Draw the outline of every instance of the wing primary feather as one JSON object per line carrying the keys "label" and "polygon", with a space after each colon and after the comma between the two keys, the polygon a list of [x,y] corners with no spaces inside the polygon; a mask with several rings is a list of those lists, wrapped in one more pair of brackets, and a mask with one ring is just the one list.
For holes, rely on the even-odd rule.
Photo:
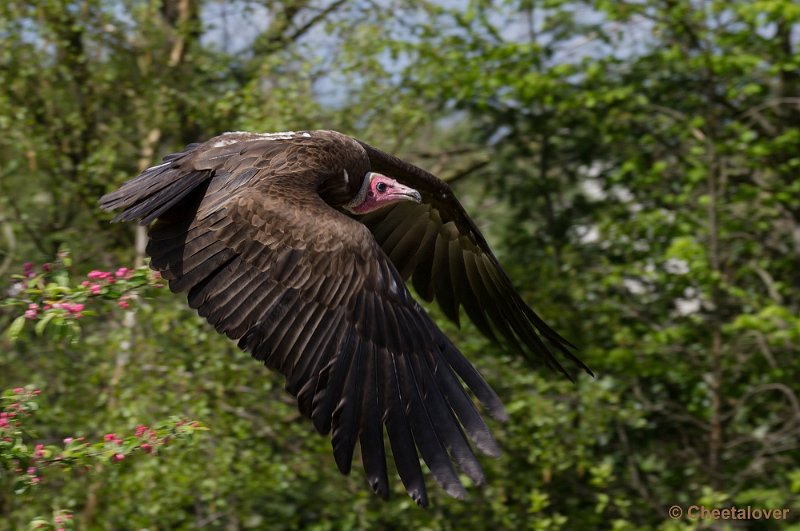
{"label": "wing primary feather", "polygon": [[255,318],[251,312],[254,308],[269,308],[271,300],[275,298],[281,287],[276,283],[262,275],[258,275],[238,290],[232,290],[234,294],[224,303],[220,303],[218,307],[209,310],[209,319],[218,329],[232,339],[239,339],[254,322]]}
{"label": "wing primary feather", "polygon": [[261,322],[266,323],[272,322],[278,315],[274,313],[276,308],[286,306],[286,296],[293,302],[299,296],[298,289],[288,288],[269,279],[265,279],[267,286],[253,292],[247,294],[237,301],[232,301],[229,317],[224,323],[230,337],[236,338],[253,325],[253,314],[259,314]]}
{"label": "wing primary feather", "polygon": [[435,295],[440,307],[447,317],[459,326],[459,320],[458,305],[451,281],[450,277],[449,252],[449,243],[445,237],[440,236],[436,239],[435,246],[432,275]]}
{"label": "wing primary feather", "polygon": [[422,392],[412,366],[407,361],[407,356],[401,355],[393,357],[407,406],[408,415],[413,436],[420,454],[438,483],[449,495],[459,499],[467,498],[467,493],[460,481],[451,463],[448,453],[439,436],[439,432],[432,422],[422,396]]}
{"label": "wing primary feather", "polygon": [[399,217],[395,218],[393,215],[400,204],[395,204],[368,214],[362,217],[360,221],[372,227],[373,235],[377,242],[381,243],[386,240],[393,231],[398,223],[401,221]]}
{"label": "wing primary feather", "polygon": [[483,294],[482,302],[488,315],[497,331],[516,352],[523,357],[526,357],[526,352],[510,327],[503,313],[503,304],[502,295],[493,290],[489,292],[490,287],[493,287],[493,283],[489,273],[482,266],[483,262],[478,262],[476,257],[475,268],[482,280],[477,286]]}
{"label": "wing primary feather", "polygon": [[487,409],[494,418],[500,421],[505,421],[509,418],[500,400],[478,372],[463,356],[456,348],[445,342],[441,350],[448,363],[464,382],[475,394],[480,401]]}
{"label": "wing primary feather", "polygon": [[337,351],[332,360],[322,369],[318,382],[318,388],[315,394],[312,405],[312,422],[319,433],[326,434],[330,431],[333,410],[341,396],[345,381],[346,372],[349,367],[352,356],[353,342],[357,334],[353,325],[349,324],[342,343],[337,347]]}
{"label": "wing primary feather", "polygon": [[[284,319],[273,334],[270,340],[275,346],[274,350],[280,361],[277,369],[284,374],[291,374],[291,368],[297,363],[297,357],[301,355],[303,351],[296,346],[301,334],[313,332],[309,323],[318,318],[317,305],[313,303],[306,303],[299,312],[286,311],[290,315],[295,314],[290,318]],[[313,326],[316,327],[316,322],[313,322]]]}
{"label": "wing primary feather", "polygon": [[400,386],[395,361],[396,354],[389,352],[388,357],[382,364],[383,372],[383,390],[384,420],[397,470],[409,496],[421,507],[427,507],[428,503],[427,493],[419,461],[406,414],[407,404]]}
{"label": "wing primary feather", "polygon": [[464,295],[464,306],[465,310],[480,331],[493,341],[497,341],[497,338],[486,314],[486,306],[492,302],[488,298],[482,285],[481,275],[477,270],[477,266],[474,255],[470,252],[465,252],[463,256],[466,278],[472,290],[464,290],[468,292]]}
{"label": "wing primary feather", "polygon": [[425,300],[429,302],[433,300],[432,271],[435,247],[438,230],[436,223],[429,223],[425,235],[420,243],[419,250],[417,254],[417,264],[412,275],[412,284],[419,295]]}
{"label": "wing primary feather", "polygon": [[360,412],[362,404],[362,388],[364,377],[363,370],[364,358],[369,355],[374,347],[370,341],[357,335],[353,351],[351,363],[345,381],[345,389],[332,416],[332,442],[334,458],[341,473],[347,475],[350,471],[354,449],[359,430]]}
{"label": "wing primary feather", "polygon": [[288,353],[279,351],[278,347],[285,334],[295,320],[302,317],[297,308],[301,295],[299,290],[289,288],[284,291],[271,307],[259,324],[258,331],[262,338],[261,343],[270,345],[269,354],[264,357],[259,357],[268,367],[280,370],[284,363],[284,356]]}
{"label": "wing primary feather", "polygon": [[402,238],[392,250],[388,257],[394,264],[404,281],[410,278],[416,265],[417,260],[416,253],[424,237],[427,224],[427,220],[418,218],[415,223],[406,231]]}
{"label": "wing primary feather", "polygon": [[297,363],[288,379],[287,387],[291,389],[296,389],[298,384],[304,386],[313,380],[311,376],[317,372],[319,363],[336,344],[330,339],[339,331],[338,327],[343,317],[343,313],[341,309],[331,312],[321,307],[325,312],[320,319],[320,323],[309,338],[308,342],[303,349],[303,354],[298,356]]}
{"label": "wing primary feather", "polygon": [[389,495],[388,482],[388,477],[383,432],[383,420],[380,413],[383,409],[381,401],[382,397],[378,384],[381,370],[378,359],[387,356],[386,350],[374,348],[367,352],[364,370],[364,387],[362,397],[363,402],[359,438],[362,462],[368,482],[373,491],[383,499],[388,499]]}
{"label": "wing primary feather", "polygon": [[379,241],[384,251],[387,255],[391,255],[391,250],[396,246],[406,233],[410,224],[414,222],[414,218],[405,215],[400,205],[396,205],[394,209],[387,214],[381,222],[381,227],[387,226],[386,234],[380,233],[381,237]]}
{"label": "wing primary feather", "polygon": [[469,397],[446,360],[442,359],[437,362],[437,368],[434,374],[435,379],[446,399],[451,409],[457,416],[470,438],[479,450],[485,454],[494,457],[499,457],[501,451],[484,420],[477,410],[473,400]]}
{"label": "wing primary feather", "polygon": [[414,356],[411,362],[422,392],[422,401],[426,408],[439,438],[461,468],[475,484],[483,484],[485,480],[483,472],[454,413],[448,405],[433,375],[435,370],[427,361],[431,358],[427,356]]}
{"label": "wing primary feather", "polygon": [[[490,282],[492,282],[495,290],[503,297],[502,302],[498,306],[505,319],[522,342],[552,369],[565,375],[569,380],[574,382],[574,378],[558,361],[544,343],[526,317],[522,309],[525,304],[518,296],[511,286],[505,287],[489,263],[485,269]],[[530,358],[529,352],[525,352],[528,358]]]}
{"label": "wing primary feather", "polygon": [[[304,384],[299,378],[296,384],[290,384],[296,387],[302,385],[297,395],[299,409],[306,417],[311,418],[313,413],[314,400],[317,390],[322,388],[327,378],[327,374],[323,370],[323,364],[335,355],[342,331],[338,326],[331,326],[325,330],[324,335],[320,335],[309,348],[309,352],[314,352],[314,356],[309,359],[307,367],[302,369],[304,373],[308,375]],[[322,345],[313,351],[314,344]],[[338,321],[344,321],[343,315]]]}

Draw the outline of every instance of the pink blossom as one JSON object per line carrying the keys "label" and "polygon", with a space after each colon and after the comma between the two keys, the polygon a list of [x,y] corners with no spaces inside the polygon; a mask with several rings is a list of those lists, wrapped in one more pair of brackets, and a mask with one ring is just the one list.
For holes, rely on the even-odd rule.
{"label": "pink blossom", "polygon": [[41,267],[44,272],[50,272],[52,269],[52,264],[48,263],[44,263]]}
{"label": "pink blossom", "polygon": [[88,273],[87,277],[90,279],[104,279],[108,277],[109,273],[96,270],[92,270],[92,271]]}
{"label": "pink blossom", "polygon": [[26,472],[29,475],[35,475],[37,470],[36,467],[29,467]]}
{"label": "pink blossom", "polygon": [[140,447],[144,452],[149,454],[152,453],[153,449],[153,448],[150,444],[146,443],[142,443]]}
{"label": "pink blossom", "polygon": [[32,483],[37,484],[40,482],[40,478],[38,477],[32,477],[30,480]]}
{"label": "pink blossom", "polygon": [[5,418],[0,418],[0,428],[4,428],[8,426],[8,420]]}
{"label": "pink blossom", "polygon": [[120,267],[115,273],[116,278],[121,278],[129,276],[131,270],[125,267]]}
{"label": "pink blossom", "polygon": [[104,440],[107,441],[113,441],[115,438],[116,440],[116,435],[113,433],[109,433],[105,435],[104,436]]}
{"label": "pink blossom", "polygon": [[81,303],[75,303],[71,305],[66,309],[71,313],[79,313],[83,311],[85,307],[85,305]]}
{"label": "pink blossom", "polygon": [[125,458],[124,454],[118,453],[113,456],[113,460],[117,462],[121,461]]}
{"label": "pink blossom", "polygon": [[37,311],[32,309],[29,309],[24,312],[25,319],[26,318],[30,320],[36,319],[37,315]]}
{"label": "pink blossom", "polygon": [[96,283],[93,283],[90,288],[91,294],[95,295],[99,294],[101,290],[101,285]]}
{"label": "pink blossom", "polygon": [[26,278],[31,278],[35,276],[35,274],[34,270],[35,264],[32,262],[25,262],[23,265],[23,273]]}
{"label": "pink blossom", "polygon": [[137,425],[135,429],[135,434],[137,437],[141,437],[147,429],[148,428],[144,425]]}
{"label": "pink blossom", "polygon": [[24,393],[24,388],[20,387],[18,387],[14,389],[14,393],[16,394],[20,394]]}
{"label": "pink blossom", "polygon": [[128,309],[130,306],[129,302],[127,300],[121,299],[118,302],[118,306],[122,309]]}
{"label": "pink blossom", "polygon": [[68,445],[73,442],[74,439],[72,437],[68,437],[64,439],[63,442],[66,445]]}
{"label": "pink blossom", "polygon": [[31,303],[28,305],[28,309],[33,310],[37,310],[39,307],[39,305],[35,303]]}
{"label": "pink blossom", "polygon": [[87,280],[85,280],[81,282],[81,286],[84,287],[88,287],[90,286],[90,282]]}

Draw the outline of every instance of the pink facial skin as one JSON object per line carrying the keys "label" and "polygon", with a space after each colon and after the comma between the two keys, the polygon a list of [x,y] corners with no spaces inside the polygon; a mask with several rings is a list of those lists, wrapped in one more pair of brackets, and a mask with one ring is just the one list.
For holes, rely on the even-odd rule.
{"label": "pink facial skin", "polygon": [[417,203],[421,202],[421,195],[417,190],[403,185],[392,179],[384,175],[374,172],[370,172],[366,177],[369,181],[362,201],[358,204],[346,207],[353,213],[358,214],[364,214],[378,209],[388,205],[402,201],[413,201]]}

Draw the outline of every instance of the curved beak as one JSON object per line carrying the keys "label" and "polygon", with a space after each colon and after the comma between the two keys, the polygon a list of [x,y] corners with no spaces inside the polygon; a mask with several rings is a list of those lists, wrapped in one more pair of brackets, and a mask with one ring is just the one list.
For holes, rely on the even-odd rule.
{"label": "curved beak", "polygon": [[415,189],[401,184],[396,182],[396,183],[391,191],[387,196],[394,200],[410,200],[420,204],[422,198],[420,193]]}

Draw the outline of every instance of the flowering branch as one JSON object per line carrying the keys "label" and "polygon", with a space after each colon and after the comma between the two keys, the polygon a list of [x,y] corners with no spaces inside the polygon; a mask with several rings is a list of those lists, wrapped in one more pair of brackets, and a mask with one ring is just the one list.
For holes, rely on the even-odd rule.
{"label": "flowering branch", "polygon": [[30,261],[24,264],[22,274],[13,275],[14,283],[7,298],[0,301],[0,305],[18,308],[19,314],[5,331],[11,341],[17,341],[29,323],[33,325],[33,331],[39,336],[50,330],[73,342],[79,337],[80,331],[78,320],[86,316],[97,316],[102,305],[112,301],[121,309],[129,309],[137,294],[146,296],[150,290],[164,287],[160,274],[145,266],[134,269],[120,267],[113,271],[92,270],[78,285],[71,284],[68,268],[72,264],[67,252],[59,253],[58,261],[53,264],[46,263],[38,267]]}
{"label": "flowering branch", "polygon": [[[42,481],[44,471],[50,469],[65,471],[76,469],[89,472],[97,469],[105,463],[118,463],[138,454],[157,454],[159,450],[177,440],[191,439],[197,432],[208,430],[200,422],[176,417],[148,426],[138,425],[129,433],[107,433],[98,441],[92,442],[81,436],[64,438],[60,444],[34,443],[25,431],[25,424],[38,409],[39,390],[29,386],[5,390],[0,396],[0,480],[9,482],[15,494],[22,494],[38,486]],[[32,528],[68,529],[72,524],[72,515],[67,511],[55,511],[52,521],[39,516],[31,524]]]}

